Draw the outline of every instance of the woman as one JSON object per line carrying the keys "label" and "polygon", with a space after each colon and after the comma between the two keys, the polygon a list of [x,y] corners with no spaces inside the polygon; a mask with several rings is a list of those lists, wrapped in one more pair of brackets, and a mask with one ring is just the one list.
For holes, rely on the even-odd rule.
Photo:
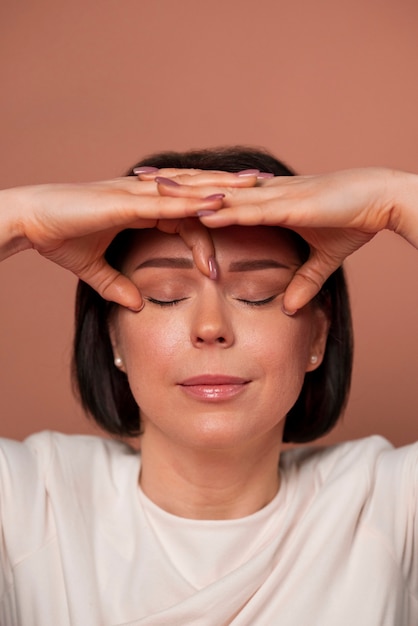
{"label": "woman", "polygon": [[5,441],[1,445],[2,540],[1,624],[302,624],[415,624],[418,618],[417,511],[417,445],[397,451],[379,437],[322,450],[281,452],[281,440],[311,441],[333,426],[345,402],[349,382],[351,338],[342,260],[385,227],[396,231],[418,248],[418,183],[415,175],[383,170],[352,171],[321,177],[279,178],[292,172],[265,153],[235,149],[178,155],[168,153],[145,160],[135,168],[139,181],[132,178],[87,186],[45,186],[4,191],[2,257],[30,246],[80,276],[74,363],[82,402],[109,433],[141,434],[141,455],[115,441],[41,433],[23,444]]}

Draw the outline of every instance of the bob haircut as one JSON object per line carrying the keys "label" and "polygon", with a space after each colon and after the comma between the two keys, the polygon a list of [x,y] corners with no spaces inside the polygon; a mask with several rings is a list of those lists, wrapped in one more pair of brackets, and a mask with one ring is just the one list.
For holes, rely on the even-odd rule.
{"label": "bob haircut", "polygon": [[[141,435],[140,411],[131,392],[126,375],[115,367],[108,326],[110,316],[118,305],[106,301],[84,282],[79,280],[76,298],[76,321],[72,370],[74,385],[83,407],[106,432],[124,437],[131,437]],[[314,300],[314,304],[323,308],[329,316],[330,327],[323,361],[317,369],[307,373],[298,399],[286,417],[283,440],[287,442],[309,442],[325,434],[333,427],[344,409],[350,387],[353,349],[351,317],[347,288],[343,268],[338,268],[328,279]],[[155,154],[143,159],[134,166],[153,166],[159,168],[189,168],[219,170],[234,172],[253,168],[279,176],[291,176],[295,173],[270,154],[262,150],[238,146],[233,147],[183,152],[167,152]],[[110,265],[118,269],[131,248],[135,231],[127,229],[118,234],[107,249],[106,258]],[[302,263],[309,257],[309,245],[297,234],[291,232]],[[132,167],[126,175],[134,175]]]}

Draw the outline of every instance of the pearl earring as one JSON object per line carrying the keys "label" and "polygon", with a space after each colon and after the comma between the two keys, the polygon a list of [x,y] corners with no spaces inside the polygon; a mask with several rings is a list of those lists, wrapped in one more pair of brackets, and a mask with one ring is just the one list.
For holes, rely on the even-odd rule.
{"label": "pearl earring", "polygon": [[311,355],[310,360],[311,364],[316,364],[318,360],[318,356],[316,355]]}
{"label": "pearl earring", "polygon": [[121,357],[115,357],[114,359],[114,363],[117,368],[120,369],[123,367],[123,362]]}

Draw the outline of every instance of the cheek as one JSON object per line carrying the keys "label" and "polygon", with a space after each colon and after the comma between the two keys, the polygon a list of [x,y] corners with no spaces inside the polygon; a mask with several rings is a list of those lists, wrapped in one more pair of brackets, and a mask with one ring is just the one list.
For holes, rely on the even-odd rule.
{"label": "cheek", "polygon": [[276,312],[274,316],[265,320],[260,324],[249,326],[242,336],[243,343],[250,347],[253,354],[258,354],[259,358],[272,366],[280,366],[285,368],[294,367],[305,369],[310,353],[311,326],[307,317],[290,318],[281,313]]}
{"label": "cheek", "polygon": [[175,357],[184,343],[185,329],[180,320],[166,325],[159,322],[156,316],[135,315],[128,312],[122,312],[118,326],[118,344],[132,390],[143,388],[149,388],[167,375]]}
{"label": "cheek", "polygon": [[273,398],[281,403],[285,409],[289,410],[296,400],[302,387],[310,354],[311,327],[308,319],[283,318],[279,322],[268,324],[267,333],[254,333],[252,344],[252,353],[257,355],[257,359],[262,368],[265,382],[266,400]]}

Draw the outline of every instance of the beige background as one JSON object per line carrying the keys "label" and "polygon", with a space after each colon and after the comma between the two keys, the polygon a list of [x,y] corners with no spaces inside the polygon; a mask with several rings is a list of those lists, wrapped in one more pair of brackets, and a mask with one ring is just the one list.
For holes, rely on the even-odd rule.
{"label": "beige background", "polygon": [[[356,166],[381,165],[418,171],[418,6],[415,0],[323,0],[313,1],[245,0],[113,0],[60,2],[56,0],[3,0],[0,10],[0,127],[1,149],[0,187],[51,181],[84,181],[120,175],[135,159],[151,151],[243,143],[266,146],[303,174]],[[385,232],[348,262],[357,342],[354,383],[350,403],[343,422],[326,441],[351,438],[380,432],[399,445],[417,438],[418,379],[417,282],[418,253],[396,237]],[[20,438],[36,430],[51,428],[69,432],[88,432],[91,428],[71,395],[68,372],[75,279],[30,251],[5,261],[0,268],[0,414],[2,435]]]}

